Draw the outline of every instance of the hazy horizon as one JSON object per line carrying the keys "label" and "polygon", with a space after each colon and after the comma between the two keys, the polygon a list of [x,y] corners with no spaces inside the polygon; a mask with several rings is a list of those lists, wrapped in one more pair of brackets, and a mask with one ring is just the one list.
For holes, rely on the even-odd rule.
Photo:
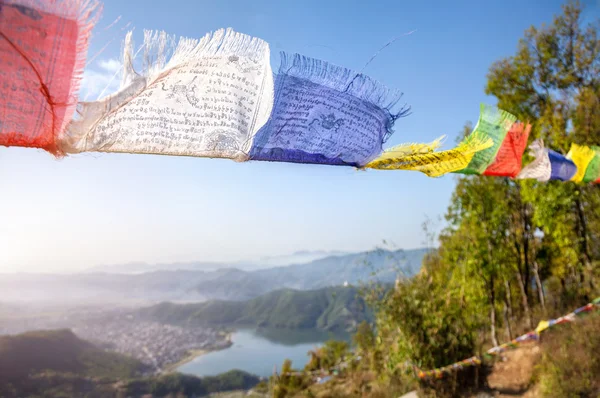
{"label": "hazy horizon", "polygon": [[[264,269],[283,266],[308,263],[318,259],[329,257],[349,255],[372,251],[380,249],[392,251],[403,250],[417,250],[426,248],[424,245],[412,248],[402,248],[389,245],[379,245],[365,250],[299,250],[295,252],[249,258],[243,258],[235,260],[201,260],[155,262],[141,261],[136,261],[96,264],[72,268],[64,267],[50,267],[43,269],[30,269],[21,270],[8,267],[0,266],[0,274],[71,274],[93,272],[116,272],[118,267],[139,266],[145,266],[146,270],[138,272],[150,272],[169,269],[174,270],[178,269],[186,270],[185,266],[196,264],[209,264],[222,265],[222,267],[208,268],[208,270],[227,268],[238,268],[248,270]],[[168,268],[159,266],[172,266]],[[181,268],[173,267],[174,266],[181,266]],[[254,266],[249,268],[243,266]]]}

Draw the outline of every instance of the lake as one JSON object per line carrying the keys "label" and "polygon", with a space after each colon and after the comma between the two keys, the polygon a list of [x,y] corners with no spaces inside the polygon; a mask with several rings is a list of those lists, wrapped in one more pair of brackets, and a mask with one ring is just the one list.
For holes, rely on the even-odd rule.
{"label": "lake", "polygon": [[259,329],[261,330],[243,329],[237,331],[232,334],[233,345],[226,349],[212,352],[200,356],[178,368],[179,372],[200,376],[216,375],[234,369],[242,370],[260,376],[267,377],[273,374],[274,365],[279,370],[285,358],[291,359],[294,368],[302,368],[308,361],[308,351],[316,348],[329,339],[338,339],[349,340],[349,335],[337,335],[321,331],[311,330]]}

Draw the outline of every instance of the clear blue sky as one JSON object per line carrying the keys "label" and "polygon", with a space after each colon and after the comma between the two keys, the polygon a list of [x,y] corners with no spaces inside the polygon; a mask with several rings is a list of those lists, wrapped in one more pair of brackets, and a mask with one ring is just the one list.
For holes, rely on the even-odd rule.
{"label": "clear blue sky", "polygon": [[[417,172],[393,171],[357,171],[351,168],[256,162],[239,164],[232,161],[140,155],[84,154],[57,161],[43,151],[0,147],[0,206],[4,211],[0,226],[0,272],[74,270],[100,264],[136,261],[157,262],[205,260],[231,260],[317,249],[356,251],[370,249],[385,239],[404,249],[423,245],[421,226],[426,214],[432,217],[445,213],[455,181],[452,175],[433,180]],[[86,70],[88,95],[98,94],[93,82],[106,82],[118,58],[126,24],[135,27],[137,43],[141,44],[142,29],[160,29],[176,35],[199,37],[212,30],[227,26],[270,42],[274,71],[278,66],[280,50],[296,52],[358,70],[379,48],[394,37],[415,29],[416,33],[399,39],[378,56],[364,72],[387,85],[402,90],[414,114],[398,121],[390,145],[408,141],[428,141],[447,133],[446,146],[450,146],[466,121],[477,121],[479,102],[495,102],[484,95],[485,76],[492,61],[513,54],[525,28],[550,21],[560,10],[560,1],[548,0],[487,2],[477,1],[293,1],[107,0],[88,54],[95,57]],[[586,1],[587,13],[598,15],[598,0]],[[120,16],[116,24],[105,29]]]}

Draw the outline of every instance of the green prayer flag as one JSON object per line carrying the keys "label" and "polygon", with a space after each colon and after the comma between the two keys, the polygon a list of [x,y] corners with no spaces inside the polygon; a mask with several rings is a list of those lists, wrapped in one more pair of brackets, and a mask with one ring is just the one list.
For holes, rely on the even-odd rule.
{"label": "green prayer flag", "polygon": [[455,172],[463,174],[482,174],[495,159],[498,152],[510,128],[516,121],[516,117],[513,115],[494,106],[480,104],[480,114],[478,122],[473,133],[483,134],[491,138],[493,142],[492,146],[476,153],[467,167]]}

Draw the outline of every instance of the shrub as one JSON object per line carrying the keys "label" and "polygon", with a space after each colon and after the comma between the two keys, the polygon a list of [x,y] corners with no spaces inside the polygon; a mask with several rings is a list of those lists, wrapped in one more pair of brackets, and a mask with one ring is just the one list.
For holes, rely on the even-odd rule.
{"label": "shrub", "polygon": [[578,322],[559,326],[546,332],[542,337],[543,358],[538,370],[538,376],[543,394],[548,397],[600,397],[600,332],[600,314],[596,313],[578,319]]}

